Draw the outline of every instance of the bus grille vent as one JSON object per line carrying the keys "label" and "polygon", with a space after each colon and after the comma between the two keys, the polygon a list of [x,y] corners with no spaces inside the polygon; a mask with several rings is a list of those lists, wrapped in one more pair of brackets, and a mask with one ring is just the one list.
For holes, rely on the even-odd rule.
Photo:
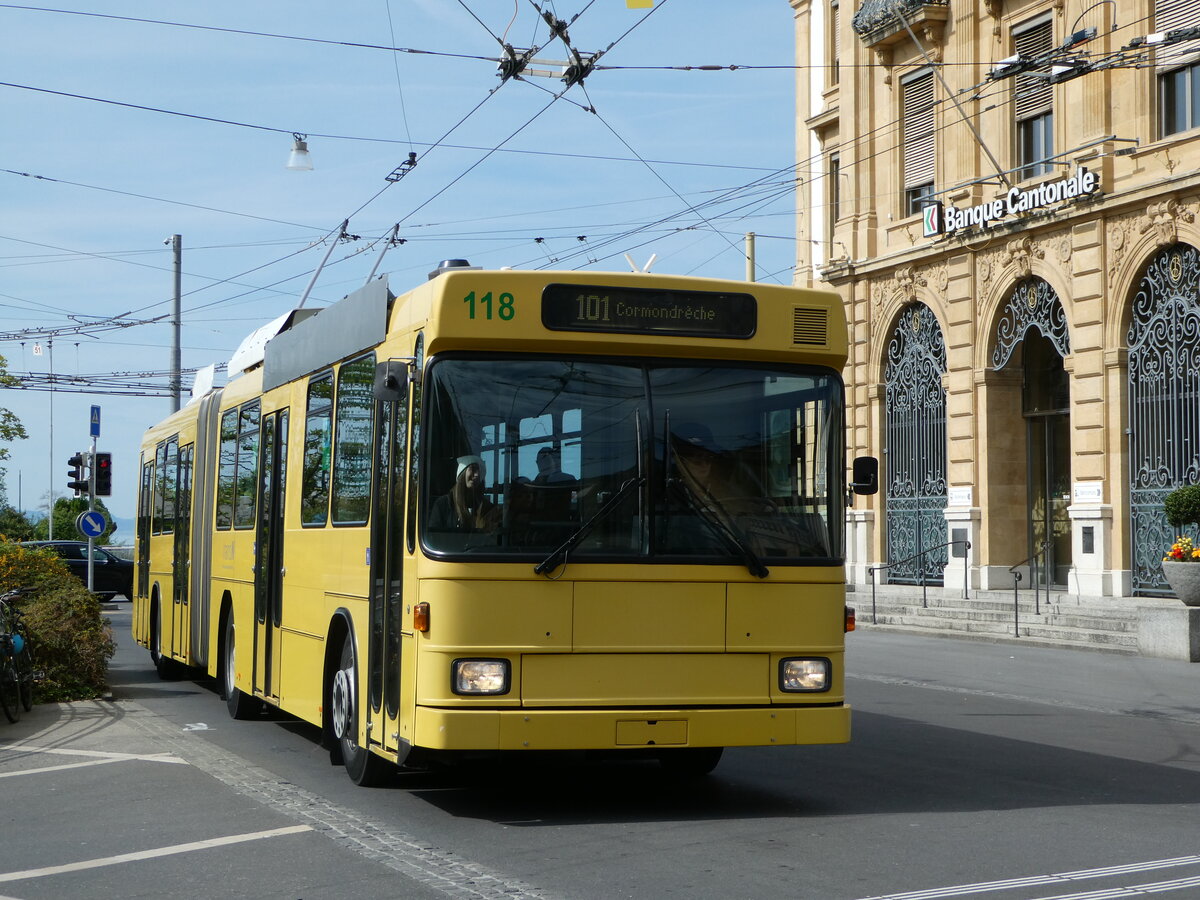
{"label": "bus grille vent", "polygon": [[794,308],[793,343],[799,345],[825,345],[827,341],[827,323],[828,315],[827,310],[808,308]]}

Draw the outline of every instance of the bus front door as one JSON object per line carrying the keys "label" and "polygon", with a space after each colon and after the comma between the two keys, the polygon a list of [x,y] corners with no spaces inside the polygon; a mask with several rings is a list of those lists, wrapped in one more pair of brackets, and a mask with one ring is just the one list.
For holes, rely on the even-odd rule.
{"label": "bus front door", "polygon": [[374,488],[370,538],[371,588],[369,611],[367,732],[369,744],[397,756],[397,762],[403,762],[400,741],[399,712],[401,705],[401,656],[403,597],[402,588],[406,475],[405,463],[407,432],[407,397],[398,401],[378,401],[376,412]]}
{"label": "bus front door", "polygon": [[179,449],[177,460],[177,475],[175,501],[174,553],[172,571],[172,624],[170,640],[171,656],[191,664],[193,659],[189,651],[190,635],[189,593],[191,558],[192,474],[193,469],[194,445],[188,444]]}
{"label": "bus front door", "polygon": [[282,615],[284,486],[286,481],[288,414],[287,409],[264,415],[262,421],[255,569],[255,608],[253,684],[255,695],[278,701],[280,662],[279,644]]}

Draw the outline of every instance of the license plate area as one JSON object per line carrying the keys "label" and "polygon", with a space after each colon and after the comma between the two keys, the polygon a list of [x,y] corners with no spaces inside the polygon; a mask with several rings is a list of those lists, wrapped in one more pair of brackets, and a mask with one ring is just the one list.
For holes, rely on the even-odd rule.
{"label": "license plate area", "polygon": [[685,745],[687,741],[687,719],[642,719],[640,720],[618,720],[616,724],[616,745],[621,746],[646,746]]}

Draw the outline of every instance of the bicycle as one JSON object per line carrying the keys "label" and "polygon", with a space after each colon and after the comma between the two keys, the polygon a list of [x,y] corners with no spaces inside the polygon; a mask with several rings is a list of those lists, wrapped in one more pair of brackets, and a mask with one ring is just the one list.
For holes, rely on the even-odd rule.
{"label": "bicycle", "polygon": [[12,602],[23,591],[13,590],[0,595],[0,707],[9,721],[14,723],[19,720],[22,708],[29,712],[33,705],[33,685],[34,677],[30,647],[20,612]]}

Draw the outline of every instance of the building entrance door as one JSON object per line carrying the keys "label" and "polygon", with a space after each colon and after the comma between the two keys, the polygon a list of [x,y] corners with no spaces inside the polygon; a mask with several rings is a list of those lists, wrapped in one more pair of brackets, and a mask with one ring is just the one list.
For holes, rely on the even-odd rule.
{"label": "building entrance door", "polygon": [[[1165,497],[1176,487],[1200,480],[1200,323],[1200,250],[1184,243],[1162,249],[1148,264],[1134,297],[1128,334],[1128,434],[1131,564],[1132,583],[1135,595],[1166,595],[1171,591],[1161,570],[1162,555],[1180,532],[1168,524],[1164,510]],[[1183,531],[1196,537],[1194,530]]]}
{"label": "building entrance door", "polygon": [[932,310],[923,303],[914,303],[902,313],[890,339],[885,370],[886,396],[885,498],[888,574],[890,583],[941,584],[947,561],[947,526],[945,516],[947,485],[946,396],[942,381],[946,368],[946,350],[941,328]]}
{"label": "building entrance door", "polygon": [[1069,406],[1069,382],[1062,358],[1050,340],[1031,331],[1024,340],[1023,410],[1027,425],[1029,536],[1029,555],[1036,554],[1044,545],[1045,551],[1038,563],[1038,580],[1041,585],[1066,588],[1072,561],[1072,538],[1068,507],[1071,501],[1071,452]]}

